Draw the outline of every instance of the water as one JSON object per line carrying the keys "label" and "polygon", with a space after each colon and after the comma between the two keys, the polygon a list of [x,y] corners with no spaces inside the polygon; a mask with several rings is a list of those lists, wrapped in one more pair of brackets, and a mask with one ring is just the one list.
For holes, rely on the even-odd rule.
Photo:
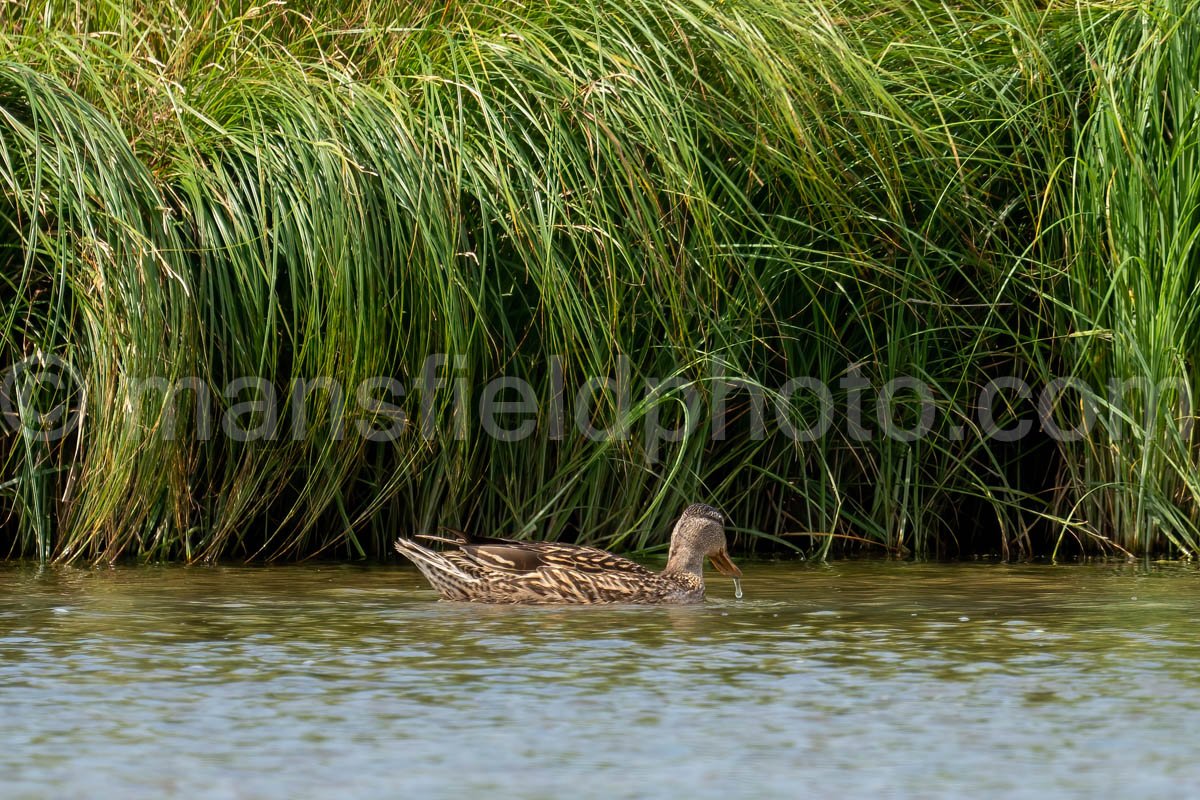
{"label": "water", "polygon": [[745,564],[745,600],[734,601],[732,582],[713,577],[708,604],[693,608],[502,608],[438,602],[413,569],[336,567],[47,569],[0,565],[0,796],[237,798],[460,796],[706,798],[884,796],[1179,796],[1200,783],[1195,744],[1200,728],[1200,652],[1195,623],[1200,594],[1197,571],[1186,567],[945,565],[846,562],[829,565]]}

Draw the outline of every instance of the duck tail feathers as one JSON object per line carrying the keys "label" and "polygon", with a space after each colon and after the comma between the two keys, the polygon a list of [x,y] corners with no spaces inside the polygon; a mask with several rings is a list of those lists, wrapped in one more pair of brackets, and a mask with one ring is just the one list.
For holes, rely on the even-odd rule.
{"label": "duck tail feathers", "polygon": [[393,544],[397,551],[413,562],[434,588],[445,597],[452,599],[461,599],[461,595],[467,587],[477,582],[477,578],[468,574],[446,557],[411,540],[400,538]]}

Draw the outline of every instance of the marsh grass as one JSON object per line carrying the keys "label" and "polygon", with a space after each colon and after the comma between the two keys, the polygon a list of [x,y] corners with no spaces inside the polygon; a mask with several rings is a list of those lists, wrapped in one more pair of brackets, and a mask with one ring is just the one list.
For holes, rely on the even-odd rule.
{"label": "marsh grass", "polygon": [[1095,387],[1121,387],[1092,401],[1105,428],[1098,441],[1082,442],[1063,461],[1065,520],[1088,520],[1092,530],[1143,550],[1165,540],[1184,553],[1195,553],[1200,545],[1200,487],[1194,426],[1197,347],[1200,343],[1200,178],[1200,15],[1195,4],[1170,2],[1149,6],[1144,14],[1125,17],[1109,29],[1089,27],[1088,49],[1097,54],[1091,65],[1094,102],[1081,131],[1075,161],[1075,188],[1069,221],[1073,277],[1057,325],[1075,335],[1064,355],[1069,369]]}
{"label": "marsh grass", "polygon": [[[0,346],[5,363],[49,353],[76,365],[88,407],[79,432],[56,443],[12,434],[0,439],[0,508],[10,554],[59,559],[380,556],[396,533],[443,525],[636,549],[660,547],[681,504],[705,497],[730,513],[739,547],[817,552],[854,548],[893,553],[1043,552],[1066,540],[1085,548],[1192,549],[1198,517],[1195,442],[1175,435],[1177,402],[1166,398],[1120,447],[1032,438],[1011,446],[979,436],[975,400],[991,377],[1195,377],[1196,4],[1170,1],[1118,4],[811,2],[314,3],[302,10],[283,3],[9,3],[0,7],[0,256],[4,269]],[[243,375],[266,375],[283,398],[322,374],[350,387],[373,375],[415,376],[430,352],[456,353],[471,387],[503,374],[531,381],[543,407],[553,394],[549,363],[561,355],[567,385],[615,373],[626,355],[633,384],[670,377],[701,391],[702,408],[685,409],[679,391],[634,399],[623,422],[694,417],[691,434],[648,455],[645,441],[535,437],[505,444],[472,427],[427,441],[414,428],[390,444],[327,435],[333,401],[317,389],[304,436],[260,443],[161,435],[168,422],[195,425],[194,402],[129,404],[129,385],[144,376],[197,377],[218,386]],[[768,391],[799,375],[835,385],[852,374],[878,385],[911,375],[933,386],[939,425],[919,442],[853,438],[843,417],[816,443],[747,436],[750,391],[728,395],[729,429],[714,439],[710,411],[717,373]],[[438,404],[438,430],[457,431],[449,402]]]}

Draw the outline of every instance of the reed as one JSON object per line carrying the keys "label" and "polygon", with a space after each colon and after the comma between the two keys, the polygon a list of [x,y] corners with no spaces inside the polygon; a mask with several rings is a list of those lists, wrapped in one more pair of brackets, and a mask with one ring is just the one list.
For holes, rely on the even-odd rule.
{"label": "reed", "polygon": [[1067,371],[1084,379],[1098,396],[1083,397],[1097,415],[1097,435],[1079,440],[1063,458],[1061,512],[1066,522],[1087,520],[1089,529],[1142,551],[1167,543],[1189,555],[1200,547],[1200,484],[1194,428],[1200,312],[1196,290],[1200,282],[1200,52],[1200,15],[1195,4],[1168,2],[1150,6],[1141,14],[1123,17],[1112,26],[1088,27],[1087,49],[1097,55],[1090,61],[1093,102],[1080,131],[1073,160],[1073,189],[1068,217],[1070,278],[1055,323],[1071,342],[1062,355]]}
{"label": "reed", "polygon": [[[395,533],[443,525],[644,550],[663,546],[681,505],[702,498],[728,511],[741,549],[949,554],[972,551],[1030,554],[1073,548],[1192,552],[1197,540],[1197,450],[1173,393],[1129,410],[1096,392],[1079,400],[1105,413],[1093,436],[1061,443],[1039,431],[1012,443],[981,431],[978,398],[991,379],[1014,375],[1037,387],[1064,375],[1103,387],[1110,378],[1195,379],[1198,3],[1179,0],[1070,3],[803,2],[334,2],[10,3],[0,6],[0,358],[25,367],[5,387],[9,426],[0,439],[0,517],[9,554],[62,560],[359,557],[384,556]],[[543,416],[534,435],[510,443],[489,435],[456,401],[503,375],[528,382],[542,410],[567,386],[563,436]],[[853,429],[856,379],[878,387],[905,376],[925,382],[938,409],[930,432],[912,441]],[[794,441],[770,411],[757,437],[753,412],[799,375],[832,387],[833,425],[813,442]],[[396,421],[353,391],[376,375],[403,380],[408,424],[391,442],[333,435],[340,405],[354,405],[346,428]],[[627,428],[632,435],[594,440],[572,426],[574,388],[589,378],[628,374],[628,404],[601,393],[595,422]],[[280,401],[279,435],[244,442],[224,434],[220,422],[234,412],[249,428],[269,421],[247,409],[267,386],[224,391],[245,376],[261,377]],[[54,407],[82,420],[67,437],[42,436],[30,415]],[[419,380],[432,353],[450,354],[436,393]],[[798,391],[794,425],[814,419],[818,395]],[[899,393],[894,423],[914,426],[913,393]],[[684,431],[675,441],[647,440],[640,432],[654,422]],[[1026,401],[997,414],[1004,425],[1032,412]],[[645,384],[669,378],[674,387],[647,395]]]}

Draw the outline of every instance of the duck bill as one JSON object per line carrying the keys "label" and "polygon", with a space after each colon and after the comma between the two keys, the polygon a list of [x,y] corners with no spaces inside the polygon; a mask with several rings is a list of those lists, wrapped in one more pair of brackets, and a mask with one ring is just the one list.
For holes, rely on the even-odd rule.
{"label": "duck bill", "polygon": [[726,550],[720,550],[710,556],[710,561],[717,571],[724,575],[731,577],[742,577],[742,572],[730,559]]}

